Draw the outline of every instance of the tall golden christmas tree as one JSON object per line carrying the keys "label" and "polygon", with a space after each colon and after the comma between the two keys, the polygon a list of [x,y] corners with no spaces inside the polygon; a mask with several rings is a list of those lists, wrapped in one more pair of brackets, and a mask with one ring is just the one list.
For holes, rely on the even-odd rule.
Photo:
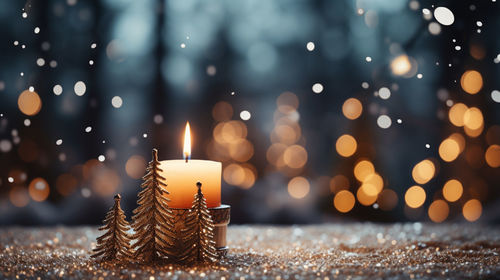
{"label": "tall golden christmas tree", "polygon": [[127,232],[130,227],[128,222],[126,221],[124,213],[120,206],[120,201],[121,197],[118,193],[114,198],[115,202],[113,207],[111,207],[103,222],[104,226],[100,227],[99,230],[106,230],[104,234],[97,238],[97,247],[92,251],[96,252],[90,257],[99,258],[104,261],[114,260],[129,261],[132,257],[132,252],[130,244],[131,237]]}
{"label": "tall golden christmas tree", "polygon": [[214,229],[214,224],[207,206],[206,200],[201,190],[202,183],[198,182],[197,184],[198,190],[197,194],[195,194],[193,203],[189,213],[186,215],[185,226],[182,239],[185,245],[185,250],[177,257],[178,261],[187,263],[200,262],[216,262],[217,258],[213,231]]}
{"label": "tall golden christmas tree", "polygon": [[172,246],[175,237],[172,222],[172,212],[168,207],[169,200],[164,194],[169,194],[166,189],[165,178],[160,175],[161,169],[159,168],[160,164],[158,160],[157,149],[153,149],[152,154],[152,160],[148,165],[143,181],[141,185],[142,190],[138,195],[138,202],[139,206],[133,211],[133,227],[135,231],[133,238],[137,240],[134,245],[135,251],[135,258],[140,262],[147,263],[164,258],[170,258],[175,255]]}

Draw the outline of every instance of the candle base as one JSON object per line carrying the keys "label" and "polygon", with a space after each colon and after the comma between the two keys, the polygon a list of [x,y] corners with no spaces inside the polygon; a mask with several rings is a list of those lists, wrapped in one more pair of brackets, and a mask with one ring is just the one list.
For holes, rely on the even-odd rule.
{"label": "candle base", "polygon": [[[209,208],[214,224],[214,236],[215,246],[218,254],[221,258],[226,255],[228,250],[226,237],[227,233],[227,227],[230,221],[230,206],[223,204],[220,207]],[[180,231],[184,226],[186,215],[190,209],[178,208],[172,208],[173,215],[174,219],[174,225],[176,233],[180,233]]]}

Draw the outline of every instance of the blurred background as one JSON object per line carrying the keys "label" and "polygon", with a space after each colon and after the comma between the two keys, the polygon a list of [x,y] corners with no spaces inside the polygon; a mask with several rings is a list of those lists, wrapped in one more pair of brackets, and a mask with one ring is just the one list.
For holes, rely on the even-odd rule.
{"label": "blurred background", "polygon": [[184,124],[189,120],[193,136],[193,158],[222,161],[222,202],[232,206],[232,223],[264,223],[281,224],[344,221],[396,222],[400,221],[500,223],[500,63],[500,14],[496,0],[475,1],[361,0],[344,1],[168,0],[68,0],[18,1],[0,0],[0,224],[44,225],[61,224],[100,224],[116,193],[122,193],[122,206],[129,217],[135,206],[141,178],[154,146],[159,149],[160,159],[181,159]]}

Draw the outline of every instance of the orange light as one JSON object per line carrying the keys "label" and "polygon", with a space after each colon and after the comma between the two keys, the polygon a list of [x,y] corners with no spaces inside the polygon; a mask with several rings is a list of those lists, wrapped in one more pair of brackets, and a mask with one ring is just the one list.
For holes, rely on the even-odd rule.
{"label": "orange light", "polygon": [[472,108],[467,109],[463,116],[464,120],[464,125],[471,130],[476,130],[480,129],[483,125],[483,115],[480,109],[479,109],[475,107],[470,107]]}
{"label": "orange light", "polygon": [[495,168],[500,167],[500,146],[495,144],[489,146],[485,154],[485,159],[488,165],[491,167]]}
{"label": "orange light", "polygon": [[366,160],[362,160],[357,163],[354,168],[354,174],[357,180],[361,182],[363,182],[367,177],[369,175],[375,172],[375,169],[373,165],[370,161]]}
{"label": "orange light", "polygon": [[463,215],[466,220],[470,222],[476,221],[481,216],[482,210],[482,206],[480,201],[476,199],[471,199],[464,204],[462,211],[463,211]]}
{"label": "orange light", "polygon": [[458,156],[460,152],[460,147],[458,143],[454,139],[448,138],[444,140],[443,140],[439,147],[439,154],[442,159],[447,162],[450,162],[455,160]]}
{"label": "orange light", "polygon": [[454,202],[456,201],[462,196],[463,192],[463,187],[460,181],[459,181],[455,179],[450,179],[452,180],[447,181],[443,187],[443,194],[444,198],[450,202]]}
{"label": "orange light", "polygon": [[36,178],[31,181],[31,182],[29,186],[29,194],[34,201],[40,202],[46,200],[49,195],[50,191],[49,185],[48,184],[46,180],[42,178]]}
{"label": "orange light", "polygon": [[184,143],[183,152],[183,156],[186,161],[190,158],[191,154],[191,139],[189,122],[187,122],[186,125],[184,137]]}
{"label": "orange light", "polygon": [[25,90],[19,95],[18,100],[18,106],[21,112],[26,115],[31,116],[35,115],[40,111],[42,107],[42,103],[40,98],[38,94],[37,93],[33,91]]}
{"label": "orange light", "polygon": [[361,103],[358,99],[354,98],[348,98],[344,103],[342,107],[342,111],[345,117],[351,120],[354,120],[358,118],[362,113],[363,108]]}
{"label": "orange light", "polygon": [[473,70],[469,70],[464,73],[461,78],[461,85],[464,91],[470,94],[474,94],[478,93],[481,89],[483,85],[483,80],[481,74],[477,71]]}
{"label": "orange light", "polygon": [[428,215],[431,220],[436,223],[440,223],[444,221],[448,216],[449,212],[449,207],[447,203],[443,200],[436,200],[430,205],[428,211]]}
{"label": "orange light", "polygon": [[300,199],[305,197],[309,193],[310,187],[309,181],[306,178],[299,176],[291,179],[288,184],[288,191],[290,196],[296,199]]}
{"label": "orange light", "polygon": [[431,180],[434,177],[435,173],[435,167],[431,160],[426,159],[416,164],[412,171],[412,176],[416,183],[420,184],[424,184]]}
{"label": "orange light", "polygon": [[464,117],[465,113],[468,109],[468,108],[465,104],[461,103],[455,103],[450,109],[448,114],[450,122],[454,125],[458,127],[460,127],[464,126]]}
{"label": "orange light", "polygon": [[334,200],[333,202],[335,207],[338,211],[342,213],[346,213],[350,211],[354,206],[355,202],[355,198],[353,194],[350,191],[346,190],[342,190],[335,195]]}
{"label": "orange light", "polygon": [[421,206],[425,202],[426,196],[425,190],[422,187],[418,186],[412,186],[406,191],[405,196],[405,201],[408,206],[412,208],[417,208]]}
{"label": "orange light", "polygon": [[343,156],[344,157],[349,157],[353,155],[356,151],[357,147],[357,143],[355,139],[355,138],[350,135],[346,134],[340,136],[336,142],[336,149],[339,155]]}

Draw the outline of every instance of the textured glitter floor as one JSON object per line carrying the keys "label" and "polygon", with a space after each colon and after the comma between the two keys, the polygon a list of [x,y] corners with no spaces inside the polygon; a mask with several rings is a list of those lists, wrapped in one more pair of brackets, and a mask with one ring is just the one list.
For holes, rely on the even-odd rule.
{"label": "textured glitter floor", "polygon": [[484,227],[466,224],[460,225],[429,225],[417,223],[413,224],[378,225],[370,224],[342,224],[296,227],[244,226],[230,226],[228,236],[230,251],[227,257],[217,265],[200,267],[116,265],[97,264],[89,258],[89,251],[94,245],[98,232],[93,227],[17,228],[0,228],[0,279],[47,278],[88,279],[129,278],[146,279],[158,279],[167,277],[183,279],[196,278],[225,279],[249,279],[253,278],[286,279],[304,278],[313,279],[356,278],[418,278],[500,278],[500,228]]}

